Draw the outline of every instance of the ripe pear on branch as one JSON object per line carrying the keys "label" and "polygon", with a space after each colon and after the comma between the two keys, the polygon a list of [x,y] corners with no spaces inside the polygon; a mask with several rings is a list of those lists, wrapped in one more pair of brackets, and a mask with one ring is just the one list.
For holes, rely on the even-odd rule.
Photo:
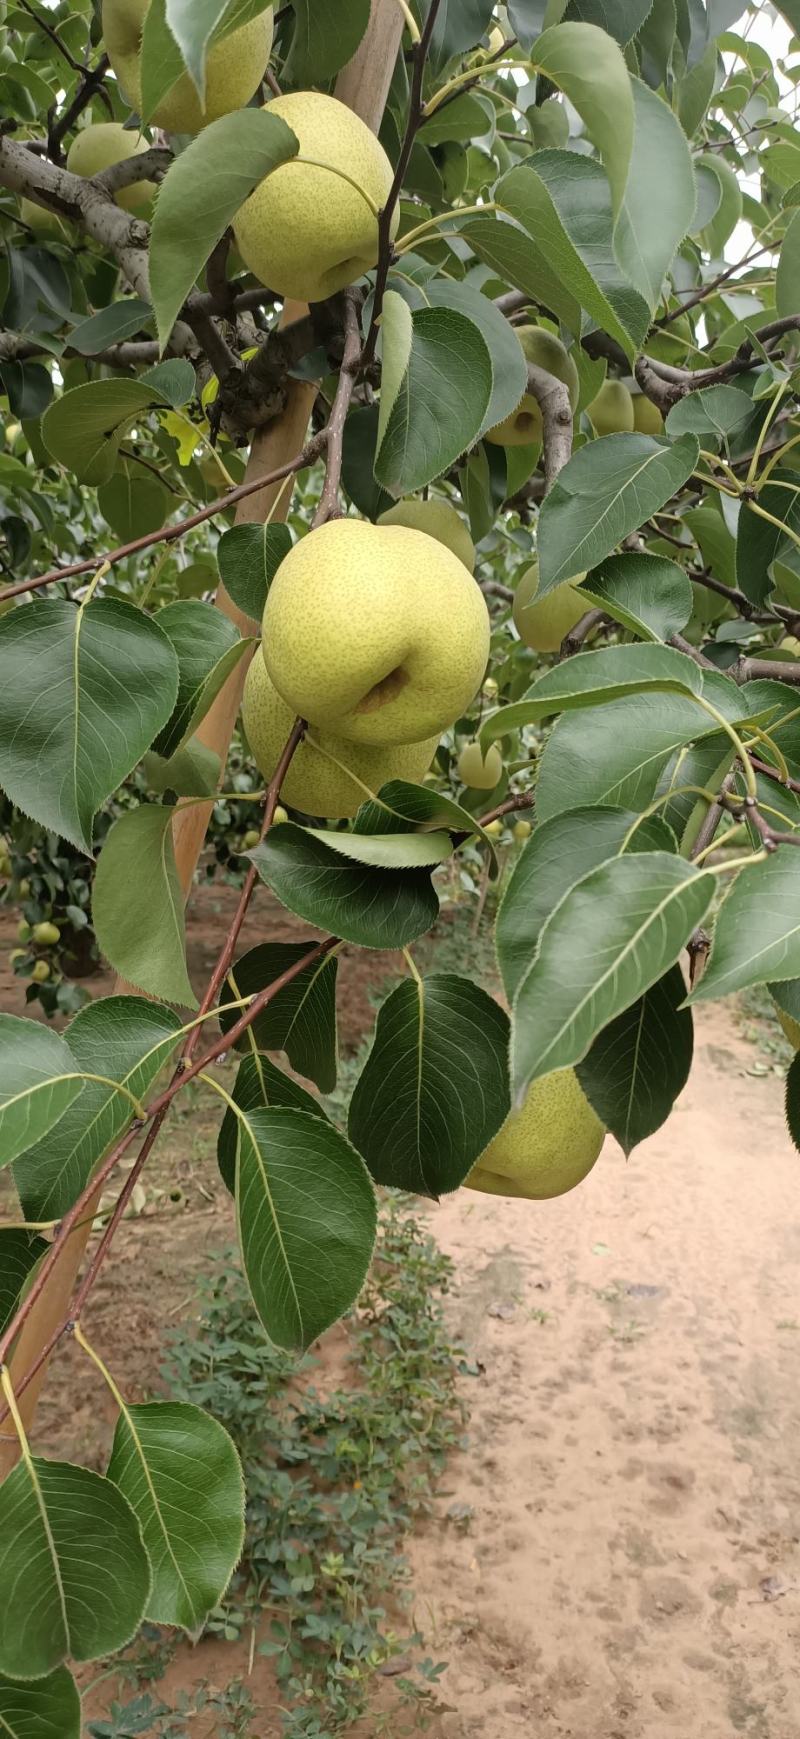
{"label": "ripe pear on branch", "polygon": [[606,1130],[584,1094],[574,1070],[567,1067],[537,1079],[530,1086],[521,1107],[512,1111],[495,1137],[476,1162],[466,1180],[466,1186],[484,1193],[540,1200],[563,1195],[583,1181],[598,1160]]}
{"label": "ripe pear on branch", "polygon": [[293,715],[348,742],[377,747],[429,742],[457,720],[472,700],[485,674],[489,651],[489,616],[481,591],[461,560],[436,539],[409,527],[338,518],[302,537],[282,562],[271,585],[263,617],[263,656],[271,681]]}
{"label": "ripe pear on branch", "polygon": [[[84,178],[91,178],[118,163],[147,152],[150,148],[146,140],[134,131],[127,130],[118,122],[102,122],[86,125],[75,135],[67,156],[67,169]],[[133,213],[146,211],[155,197],[156,187],[153,182],[144,180],[120,190],[114,195],[115,201],[122,208]]]}
{"label": "ripe pear on branch", "polygon": [[[254,18],[211,45],[207,55],[205,100],[203,104],[188,71],[182,73],[150,118],[152,124],[169,132],[195,134],[210,122],[247,105],[260,86],[269,61],[273,35],[273,8],[268,6]],[[102,30],[105,47],[117,80],[133,109],[140,112],[142,99],[141,78],[142,35],[151,0],[102,0]]]}
{"label": "ripe pear on branch", "polygon": [[451,550],[463,563],[471,574],[474,569],[476,552],[474,544],[467,528],[452,503],[440,497],[419,498],[409,497],[399,501],[378,518],[377,525],[401,525],[427,533]]}
{"label": "ripe pear on branch", "polygon": [[[265,105],[266,112],[282,119],[299,140],[299,154],[269,174],[240,208],[233,225],[237,248],[248,268],[276,294],[310,304],[323,300],[357,280],[378,263],[378,214],[387,201],[393,178],[392,164],[379,142],[362,120],[336,98],[313,91],[284,94]],[[391,234],[396,235],[400,212],[394,208]]]}
{"label": "ripe pear on branch", "polygon": [[632,432],[635,426],[633,397],[624,382],[614,379],[606,379],[595,397],[586,408],[586,413],[597,435],[601,436],[621,432]]}
{"label": "ripe pear on branch", "polygon": [[541,652],[555,652],[589,607],[586,597],[577,588],[586,575],[583,571],[553,589],[537,602],[539,579],[539,563],[535,560],[522,574],[516,586],[512,611],[514,623],[523,643],[533,650]]}
{"label": "ripe pear on branch", "polygon": [[[420,783],[431,764],[439,738],[408,745],[369,745],[341,740],[330,731],[311,728],[295,752],[281,788],[285,803],[310,815],[336,819],[352,817],[369,796],[393,778]],[[242,718],[249,747],[266,781],[272,778],[295,719],[292,710],[281,698],[270,679],[261,653],[257,650],[245,682]]]}
{"label": "ripe pear on branch", "polygon": [[[573,411],[577,406],[579,391],[579,377],[574,361],[557,335],[537,325],[528,325],[515,329],[526,360],[553,376],[567,386]],[[514,412],[487,432],[485,439],[495,445],[511,446],[541,443],[543,433],[542,416],[538,401],[532,393],[526,392]]]}

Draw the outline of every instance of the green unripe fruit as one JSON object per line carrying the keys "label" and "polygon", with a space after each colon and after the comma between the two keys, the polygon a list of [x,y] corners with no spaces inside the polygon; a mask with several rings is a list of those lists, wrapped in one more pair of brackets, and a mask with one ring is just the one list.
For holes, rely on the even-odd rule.
{"label": "green unripe fruit", "polygon": [[[269,6],[257,16],[211,44],[207,57],[204,107],[188,71],[182,73],[160,101],[152,117],[152,124],[169,132],[196,133],[212,121],[232,111],[244,108],[258,89],[269,61],[273,34],[273,11]],[[151,0],[102,0],[102,29],[105,47],[117,79],[133,109],[141,109],[141,67],[142,33]]]}
{"label": "green unripe fruit", "polygon": [[635,431],[655,436],[662,434],[664,429],[664,420],[656,405],[643,393],[633,394],[633,418]]}
{"label": "green unripe fruit", "polygon": [[[84,178],[90,178],[120,162],[145,153],[150,149],[148,142],[134,131],[125,130],[119,122],[92,123],[77,133],[70,147],[67,158],[67,167],[71,172]],[[140,181],[114,194],[115,203],[129,212],[141,212],[150,206],[157,190],[151,181]]]}
{"label": "green unripe fruit", "polygon": [[457,775],[463,784],[475,790],[493,790],[502,776],[503,764],[501,753],[495,744],[490,745],[484,758],[480,744],[474,740],[462,749],[457,762]]}
{"label": "green unripe fruit", "polygon": [[27,878],[23,878],[18,885],[18,894],[20,898],[26,898],[30,895],[31,889],[31,881]]}
{"label": "green unripe fruit", "polygon": [[694,347],[694,335],[689,315],[678,315],[668,326],[654,330],[647,338],[646,347],[648,354],[658,360],[673,364],[681,364],[686,361],[687,355]]}
{"label": "green unripe fruit", "polygon": [[535,602],[539,580],[539,564],[536,560],[523,573],[516,586],[513,607],[513,620],[523,643],[532,649],[541,652],[555,652],[589,607],[588,601],[577,589],[586,573],[580,573],[552,590],[539,602]]}
{"label": "green unripe fruit", "polygon": [[65,240],[69,237],[65,221],[55,212],[49,210],[24,196],[20,203],[20,218],[34,234],[55,237]]}
{"label": "green unripe fruit", "polygon": [[377,524],[405,526],[425,533],[449,549],[459,558],[471,574],[474,570],[475,558],[475,548],[468,530],[452,503],[441,498],[430,498],[426,500],[410,497],[399,501],[379,517]]}
{"label": "green unripe fruit", "polygon": [[288,813],[285,807],[279,804],[276,807],[273,818],[273,826],[286,823],[289,819]]}
{"label": "green unripe fruit", "polygon": [[520,1108],[513,1111],[466,1178],[467,1187],[492,1194],[546,1200],[566,1193],[583,1180],[596,1163],[606,1131],[583,1092],[574,1070],[568,1067],[533,1081]]}
{"label": "green unripe fruit", "polygon": [[503,824],[502,820],[498,818],[486,824],[483,831],[489,837],[495,839],[500,837],[503,832]]}
{"label": "green unripe fruit", "polygon": [[[530,325],[515,329],[527,362],[534,364],[560,380],[567,386],[573,412],[577,404],[579,392],[579,378],[575,363],[558,336],[541,327]],[[525,445],[542,441],[542,417],[538,401],[533,394],[525,393],[516,410],[499,424],[487,432],[485,439],[491,443],[503,446]]]}
{"label": "green unripe fruit", "polygon": [[4,855],[0,857],[0,878],[7,878],[11,872],[12,867],[10,858]]}
{"label": "green unripe fruit", "polygon": [[28,951],[22,948],[18,948],[11,951],[8,957],[11,964],[15,966],[17,962],[28,958]]}
{"label": "green unripe fruit", "polygon": [[31,927],[24,919],[18,923],[16,932],[17,938],[20,942],[27,942],[31,939],[32,933]]}
{"label": "green unripe fruit", "polygon": [[623,382],[616,380],[606,380],[595,398],[585,409],[598,437],[618,432],[632,432],[634,428],[634,412],[632,396]]}
{"label": "green unripe fruit", "polygon": [[521,843],[529,838],[532,831],[532,827],[530,822],[524,819],[520,819],[514,825],[512,830],[513,836],[516,842]]}
{"label": "green unripe fruit", "polygon": [[31,972],[31,977],[33,981],[40,984],[48,981],[51,975],[51,969],[49,964],[46,960],[40,959],[35,962]]}
{"label": "green unripe fruit", "polygon": [[499,686],[497,680],[493,677],[489,676],[485,679],[483,687],[484,693],[489,698],[496,696],[498,692]]}
{"label": "green unripe fruit", "polygon": [[242,845],[243,849],[247,850],[251,849],[258,844],[261,836],[258,829],[250,829],[243,835]]}
{"label": "green unripe fruit", "polygon": [[60,928],[51,921],[43,921],[33,926],[32,939],[36,944],[46,946],[53,946],[60,940],[61,934]]}

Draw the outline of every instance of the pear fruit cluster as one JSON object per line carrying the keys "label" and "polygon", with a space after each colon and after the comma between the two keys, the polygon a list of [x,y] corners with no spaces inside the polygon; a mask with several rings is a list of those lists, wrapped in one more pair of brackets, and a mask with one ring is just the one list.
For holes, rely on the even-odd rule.
{"label": "pear fruit cluster", "polygon": [[263,639],[247,677],[243,716],[246,735],[262,773],[270,778],[296,716],[310,727],[292,762],[282,793],[291,806],[329,818],[351,816],[368,796],[393,777],[419,783],[430,765],[440,736],[465,711],[483,679],[489,651],[489,619],[483,595],[462,561],[447,545],[412,526],[343,519],[328,522],[299,541],[282,562],[272,582],[263,617]]}
{"label": "pear fruit cluster", "polygon": [[565,1194],[585,1179],[599,1157],[606,1130],[582,1090],[575,1071],[567,1067],[535,1080],[530,1086],[521,1107],[513,1110],[473,1167],[466,1180],[466,1186],[484,1193],[541,1200]]}
{"label": "pear fruit cluster", "polygon": [[[151,118],[152,124],[169,132],[195,134],[212,121],[247,105],[261,84],[270,57],[273,35],[273,8],[267,5],[257,16],[212,44],[207,56],[205,99],[202,103],[189,73],[184,71],[162,99]],[[140,111],[142,97],[141,64],[143,31],[151,0],[102,0],[102,29],[104,44],[114,73],[133,110]]]}

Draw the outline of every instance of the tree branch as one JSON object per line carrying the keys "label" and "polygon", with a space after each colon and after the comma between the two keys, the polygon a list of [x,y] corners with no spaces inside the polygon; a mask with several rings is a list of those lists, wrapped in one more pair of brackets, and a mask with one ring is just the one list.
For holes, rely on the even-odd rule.
{"label": "tree branch", "polygon": [[313,521],[313,528],[317,528],[331,519],[341,516],[339,493],[343,456],[343,446],[345,423],[351,402],[361,358],[361,335],[356,295],[348,290],[344,292],[344,348],[338,382],[331,412],[327,425],[328,436],[325,483],[319,505]]}
{"label": "tree branch", "polygon": [[528,363],[528,389],[538,402],[542,414],[545,491],[549,490],[561,470],[568,461],[572,453],[573,419],[569,391],[565,384],[535,364]]}
{"label": "tree branch", "polygon": [[91,101],[95,94],[99,94],[111,114],[112,110],[110,100],[103,86],[110,64],[108,57],[104,52],[94,69],[83,71],[80,85],[72,101],[52,130],[50,140],[51,148],[59,152],[64,139],[70,131],[81,114]]}

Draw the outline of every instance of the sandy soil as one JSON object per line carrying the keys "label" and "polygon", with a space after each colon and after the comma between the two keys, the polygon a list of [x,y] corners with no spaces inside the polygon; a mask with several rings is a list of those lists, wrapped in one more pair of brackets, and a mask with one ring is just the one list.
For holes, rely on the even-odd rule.
{"label": "sandy soil", "polygon": [[758,1079],[758,1054],[736,1034],[728,1009],[702,1018],[694,1076],[668,1126],[626,1161],[611,1140],[586,1184],[561,1201],[533,1205],[460,1193],[432,1211],[433,1229],[460,1269],[453,1316],[480,1371],[471,1388],[470,1450],[453,1462],[437,1521],[411,1545],[418,1618],[433,1658],[450,1662],[440,1686],[448,1709],[436,1739],[736,1739],[797,1739],[800,1734],[800,1186],[800,1162],[783,1132],[780,1082],[772,1072]]}

